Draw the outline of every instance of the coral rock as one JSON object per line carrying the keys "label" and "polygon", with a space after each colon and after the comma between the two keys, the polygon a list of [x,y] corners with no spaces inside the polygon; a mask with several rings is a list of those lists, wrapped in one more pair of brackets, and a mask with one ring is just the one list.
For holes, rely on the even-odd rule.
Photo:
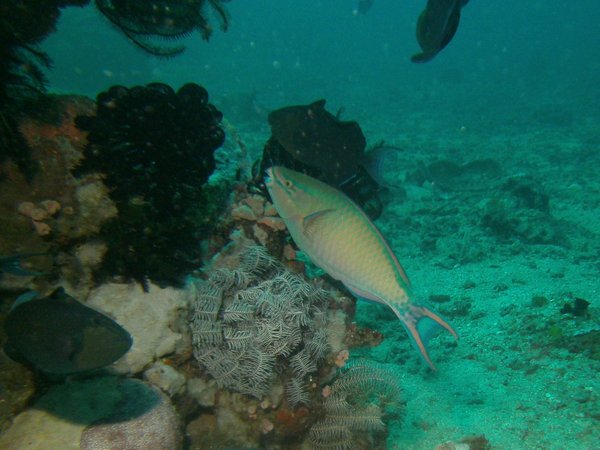
{"label": "coral rock", "polygon": [[157,358],[174,352],[184,342],[182,334],[176,331],[178,322],[187,309],[186,292],[172,288],[160,288],[150,283],[148,292],[144,292],[138,284],[123,284],[109,283],[101,286],[90,294],[87,304],[100,310],[110,315],[125,328],[133,336],[133,346],[125,356],[115,363],[115,369],[121,373],[133,374],[141,372],[144,368],[153,363]]}
{"label": "coral rock", "polygon": [[215,398],[218,388],[215,380],[210,380],[206,381],[198,378],[192,378],[187,381],[187,394],[194,399],[201,405],[207,407],[211,407],[215,405]]}
{"label": "coral rock", "polygon": [[47,210],[43,208],[39,207],[35,207],[30,211],[29,216],[32,220],[37,221],[42,221],[48,218],[49,214]]}
{"label": "coral rock", "polygon": [[43,222],[38,222],[40,221],[33,220],[32,223],[34,228],[36,232],[39,236],[46,236],[50,234],[52,230],[51,229],[49,225]]}
{"label": "coral rock", "polygon": [[265,225],[275,231],[282,231],[286,229],[286,226],[284,222],[281,218],[277,217],[263,217],[257,221],[257,223]]}
{"label": "coral rock", "polygon": [[265,201],[264,197],[257,195],[253,195],[246,198],[242,201],[250,207],[256,216],[262,216],[264,213],[264,209]]}
{"label": "coral rock", "polygon": [[27,201],[26,202],[22,202],[18,205],[17,210],[20,214],[27,217],[31,217],[31,213],[35,208],[35,207],[34,203]]}
{"label": "coral rock", "polygon": [[182,393],[185,388],[186,382],[185,376],[179,372],[174,368],[159,361],[158,361],[144,372],[144,379],[153,385],[158,387],[170,396]]}
{"label": "coral rock", "polygon": [[251,207],[247,205],[240,205],[232,210],[231,216],[235,219],[242,219],[252,221],[256,221],[257,217]]}
{"label": "coral rock", "polygon": [[54,200],[45,200],[41,202],[40,202],[39,206],[43,209],[51,216],[55,215],[56,214],[60,211],[61,207],[61,205],[58,201]]}

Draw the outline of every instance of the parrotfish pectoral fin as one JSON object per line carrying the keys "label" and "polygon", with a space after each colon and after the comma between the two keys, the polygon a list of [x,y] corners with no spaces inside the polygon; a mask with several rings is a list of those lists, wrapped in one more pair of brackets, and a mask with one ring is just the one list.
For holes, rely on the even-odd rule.
{"label": "parrotfish pectoral fin", "polygon": [[334,211],[334,209],[324,209],[326,210],[321,210],[308,215],[304,217],[302,225],[303,229],[303,233],[308,237],[310,236],[320,220],[327,214]]}
{"label": "parrotfish pectoral fin", "polygon": [[401,311],[394,309],[394,311],[405,327],[413,344],[427,364],[434,370],[436,369],[429,356],[427,350],[427,343],[431,337],[435,335],[442,327],[453,335],[455,339],[458,339],[458,335],[451,326],[436,313],[424,306],[414,304]]}

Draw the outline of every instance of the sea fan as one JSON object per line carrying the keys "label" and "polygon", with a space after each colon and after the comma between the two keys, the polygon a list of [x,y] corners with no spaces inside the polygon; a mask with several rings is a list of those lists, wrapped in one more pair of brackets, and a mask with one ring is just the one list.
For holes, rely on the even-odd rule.
{"label": "sea fan", "polygon": [[309,398],[303,378],[317,370],[318,363],[327,355],[328,350],[324,319],[320,309],[327,301],[326,292],[312,286],[301,278],[288,272],[270,256],[264,247],[254,246],[248,248],[242,256],[237,270],[219,269],[212,272],[206,281],[193,281],[193,310],[191,324],[194,354],[199,363],[215,378],[220,386],[260,398],[270,387],[272,378],[278,373],[290,378],[288,384],[288,400],[291,406],[308,402]]}
{"label": "sea fan", "polygon": [[316,371],[317,367],[315,361],[310,353],[305,349],[303,349],[297,353],[290,358],[290,365],[295,376],[301,378],[308,374]]}
{"label": "sea fan", "polygon": [[291,378],[286,385],[286,393],[288,402],[291,407],[295,407],[300,404],[308,404],[310,401],[310,397],[306,389],[305,385],[303,381],[297,378]]}
{"label": "sea fan", "polygon": [[340,369],[338,377],[331,386],[330,394],[323,402],[324,417],[310,428],[309,439],[313,446],[318,449],[346,449],[353,448],[359,436],[368,437],[370,433],[386,430],[382,418],[390,408],[398,408],[400,404],[399,378],[395,372],[384,366],[368,361],[360,360],[356,362],[349,362],[344,368]]}
{"label": "sea fan", "polygon": [[320,360],[325,357],[328,353],[330,349],[327,340],[327,334],[325,330],[321,329],[315,331],[314,335],[305,342],[305,346],[306,350],[310,353],[315,360]]}
{"label": "sea fan", "polygon": [[263,276],[271,272],[281,270],[281,266],[278,261],[273,258],[268,252],[265,247],[259,246],[251,246],[243,255],[241,259],[240,270],[246,273],[252,274],[256,276]]}
{"label": "sea fan", "polygon": [[355,442],[352,433],[348,427],[341,425],[331,424],[320,422],[311,427],[309,438],[314,447],[318,449],[343,450],[348,450],[353,448]]}

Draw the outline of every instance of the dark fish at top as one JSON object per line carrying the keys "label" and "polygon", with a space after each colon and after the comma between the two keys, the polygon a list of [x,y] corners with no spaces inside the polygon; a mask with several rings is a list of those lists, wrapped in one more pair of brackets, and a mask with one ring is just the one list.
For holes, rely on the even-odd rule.
{"label": "dark fish at top", "polygon": [[457,30],[460,19],[461,8],[467,4],[469,0],[428,0],[426,8],[419,17],[416,32],[417,40],[422,50],[422,53],[416,54],[411,57],[411,61],[418,63],[430,61],[437,54],[451,41]]}
{"label": "dark fish at top", "polygon": [[62,288],[58,288],[47,297],[39,298],[35,292],[27,293],[18,298],[5,320],[5,328],[8,339],[5,349],[7,354],[15,360],[28,363],[42,372],[64,375],[95,370],[111,364],[125,354],[132,345],[132,339],[128,332],[106,315],[84,305],[68,295]]}
{"label": "dark fish at top", "polygon": [[362,14],[366,14],[369,11],[373,4],[374,0],[359,0],[358,3],[357,7],[357,11]]}

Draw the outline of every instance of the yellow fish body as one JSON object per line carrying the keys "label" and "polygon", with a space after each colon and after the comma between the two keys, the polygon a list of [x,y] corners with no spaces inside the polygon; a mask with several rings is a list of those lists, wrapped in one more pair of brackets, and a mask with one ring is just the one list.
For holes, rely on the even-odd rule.
{"label": "yellow fish body", "polygon": [[433,325],[445,328],[457,339],[457,333],[439,315],[412,299],[409,280],[393,252],[375,225],[357,205],[340,191],[310,176],[279,166],[268,169],[267,187],[276,209],[286,225],[292,237],[300,249],[309,256],[313,263],[341,282],[358,297],[384,304],[391,308],[404,325],[414,344],[430,367],[435,369],[426,349],[427,334]]}

